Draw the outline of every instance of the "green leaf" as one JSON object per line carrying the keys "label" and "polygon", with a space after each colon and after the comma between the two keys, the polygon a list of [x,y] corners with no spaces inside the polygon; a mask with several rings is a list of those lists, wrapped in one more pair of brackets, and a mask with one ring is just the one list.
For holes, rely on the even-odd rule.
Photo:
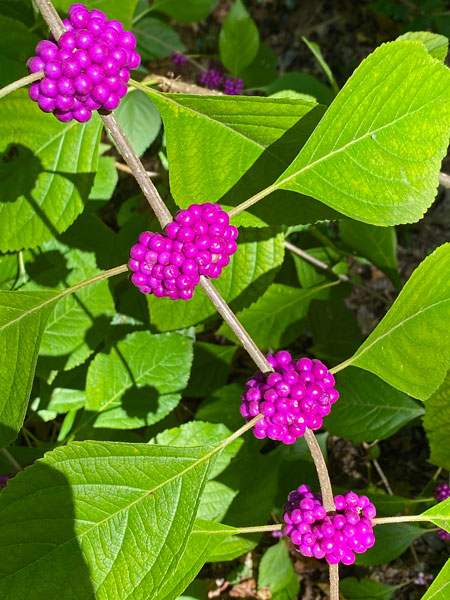
{"label": "green leaf", "polygon": [[66,230],[83,210],[93,184],[98,161],[98,149],[101,125],[101,119],[96,115],[86,124],[71,123],[61,124],[51,115],[43,113],[36,104],[30,101],[26,90],[20,90],[0,101],[0,182],[3,192],[0,208],[0,251],[6,251],[34,247]]}
{"label": "green leaf", "polygon": [[28,74],[26,66],[26,62],[29,57],[35,55],[35,47],[39,40],[37,36],[29,31],[29,30],[21,21],[4,16],[0,16],[0,59],[2,67],[0,73],[0,88]]}
{"label": "green leaf", "polygon": [[228,378],[229,369],[237,348],[235,345],[221,346],[204,342],[195,342],[194,347],[194,360],[188,385],[184,393],[184,397],[191,397],[200,398],[208,396],[216,389],[221,388],[226,382]]}
{"label": "green leaf", "polygon": [[300,590],[300,585],[292,563],[289,556],[288,546],[284,541],[280,541],[277,545],[272,546],[264,553],[259,566],[258,585],[258,589],[269,587],[272,600],[295,600]]}
{"label": "green leaf", "polygon": [[387,314],[347,364],[352,364],[372,372],[393,386],[416,398],[426,401],[441,384],[450,366],[450,341],[447,324],[450,318],[450,279],[441,276],[450,271],[450,244],[444,244],[424,260],[414,272]]}
{"label": "green leaf", "polygon": [[[215,445],[230,436],[232,432],[228,428],[223,425],[203,422],[197,420],[188,422],[178,427],[166,430],[156,436],[155,442],[160,445],[179,447],[192,447],[204,445]],[[211,478],[218,476],[228,465],[232,458],[236,455],[243,443],[242,439],[237,439],[223,449],[218,456],[212,469],[210,475]]]}
{"label": "green leaf", "polygon": [[242,392],[242,385],[238,383],[233,383],[218,390],[209,398],[202,402],[195,415],[195,419],[215,423],[223,423],[232,430],[238,429],[242,424],[242,418],[238,410],[234,411],[227,410],[229,406],[238,406]]}
{"label": "green leaf", "polygon": [[289,72],[281,75],[274,81],[265,87],[264,91],[269,95],[285,90],[290,90],[309,95],[314,97],[320,104],[328,105],[332,102],[334,95],[332,90],[313,76],[308,73],[294,72]]}
{"label": "green leaf", "polygon": [[40,342],[49,316],[53,307],[54,292],[0,292],[0,346],[2,359],[0,363],[0,447],[4,447],[10,444],[16,437],[23,423],[31,390]]}
{"label": "green leaf", "polygon": [[157,10],[178,20],[190,23],[203,20],[214,8],[219,0],[190,0],[188,3],[184,0],[154,0],[152,7],[153,10]]}
{"label": "green leaf", "polygon": [[388,275],[398,289],[402,288],[400,278],[399,279],[396,251],[397,241],[395,229],[392,227],[378,227],[357,221],[349,220],[342,220],[339,224],[339,228],[342,241],[348,246],[367,259],[382,271]]}
{"label": "green leaf", "polygon": [[204,519],[217,522],[223,519],[231,503],[237,494],[238,492],[223,484],[217,481],[208,481],[202,495],[198,511],[198,517]]}
{"label": "green leaf", "polygon": [[173,52],[184,52],[186,48],[181,41],[177,33],[169,24],[162,20],[148,16],[139,21],[133,31],[137,40],[137,49],[143,60],[147,61],[167,57]]}
{"label": "green leaf", "polygon": [[448,52],[449,41],[447,37],[427,31],[414,31],[410,32],[407,32],[396,39],[402,41],[409,40],[422,42],[432,57],[444,62]]}
{"label": "green leaf", "polygon": [[[169,584],[174,585],[184,577],[189,566],[186,562],[182,573],[179,568],[194,521],[213,455],[210,448],[170,448],[141,444],[82,442],[58,448],[16,477],[0,495],[0,514],[2,561],[0,576],[0,593],[12,600],[37,600],[45,597],[57,597],[61,600],[103,598],[164,598],[163,592]],[[25,515],[27,526],[23,525]]]}
{"label": "green leaf", "polygon": [[118,121],[132,145],[138,156],[142,155],[157,137],[161,126],[161,119],[159,113],[147,95],[139,90],[135,90],[124,97],[115,112]]}
{"label": "green leaf", "polygon": [[[321,118],[325,109],[312,102],[301,100],[237,96],[206,96],[175,94],[162,94],[151,89],[146,90],[161,113],[165,129],[168,159],[170,167],[170,182],[171,192],[178,206],[185,208],[194,202],[201,203],[219,201],[224,209],[236,206],[272,183],[286,169]],[[311,198],[286,191],[277,191],[264,201],[251,207],[250,212],[236,216],[232,222],[249,226],[309,223],[343,216]]]}
{"label": "green leaf", "polygon": [[[237,314],[240,321],[251,336],[257,345],[265,349],[284,347],[288,345],[300,336],[304,328],[304,322],[311,300],[318,296],[325,288],[335,283],[306,289],[302,289],[275,283],[270,286],[262,296],[252,305]],[[224,323],[217,332],[233,341],[237,340],[228,325]]]}
{"label": "green leaf", "polygon": [[[109,19],[116,19],[121,21],[125,29],[130,29],[131,25],[131,20],[138,0],[86,0],[84,3],[90,11],[95,8],[104,11],[108,18]],[[72,0],[53,0],[53,4],[57,10],[63,13],[67,13],[69,7],[73,4]]]}
{"label": "green leaf", "polygon": [[439,574],[428,589],[424,595],[421,600],[450,600],[450,558],[445,564],[441,570]]}
{"label": "green leaf", "polygon": [[269,84],[276,78],[277,74],[276,68],[278,61],[278,56],[266,43],[260,43],[258,53],[254,59],[246,68],[241,71],[240,75],[244,82],[246,88],[259,88]]}
{"label": "green leaf", "polygon": [[[283,235],[273,228],[253,229],[241,229],[239,233],[237,253],[231,257],[230,264],[224,269],[219,279],[214,284],[226,301],[231,303],[232,309],[239,310],[242,306],[241,302],[244,291],[247,296],[251,294],[252,298],[246,300],[247,303],[264,291],[275,275],[275,270],[282,264],[284,255]],[[182,303],[173,301],[169,299],[159,299],[149,294],[148,298],[151,320],[161,331],[179,329],[194,325],[216,314],[216,310],[200,286],[196,287],[193,299]]]}
{"label": "green leaf", "polygon": [[234,560],[236,558],[245,554],[253,549],[257,546],[257,542],[246,538],[242,536],[231,535],[223,540],[216,547],[212,549],[207,559],[207,562],[221,562]]}
{"label": "green leaf", "polygon": [[63,414],[72,410],[76,410],[83,407],[86,401],[86,395],[83,390],[66,388],[59,388],[57,387],[52,390],[48,405],[46,406],[46,410],[53,411],[58,414]]}
{"label": "green leaf", "polygon": [[450,532],[450,498],[447,498],[446,500],[432,507],[424,512],[423,515],[426,516],[431,517],[431,520],[434,524],[448,532]]}
{"label": "green leaf", "polygon": [[354,577],[348,577],[340,581],[340,592],[347,600],[390,600],[393,594],[400,586],[387,585],[379,582],[372,579],[366,578],[358,580]]}
{"label": "green leaf", "polygon": [[115,165],[115,158],[111,156],[100,156],[98,164],[98,168],[90,194],[87,209],[91,211],[98,210],[105,203],[110,200],[112,196],[118,181],[118,174]]}
{"label": "green leaf", "polygon": [[419,220],[435,197],[440,165],[448,144],[450,108],[450,73],[446,67],[431,57],[420,42],[393,42],[380,46],[356,69],[294,161],[276,182],[274,187],[310,195],[352,218],[376,225],[391,225]]}
{"label": "green leaf", "polygon": [[423,414],[424,410],[405,394],[390,386],[376,376],[354,368],[350,368],[336,375],[336,385],[340,395],[339,401],[333,406],[332,412],[326,419],[326,428],[330,433],[351,441],[356,445],[366,442],[371,442],[377,439],[386,439],[406,424]]}
{"label": "green leaf", "polygon": [[376,540],[375,545],[364,553],[357,555],[356,562],[357,565],[378,565],[387,564],[402,554],[414,540],[423,535],[428,530],[406,523],[399,524],[395,523],[393,524],[377,525],[374,529],[374,533]]}
{"label": "green leaf", "polygon": [[440,388],[429,398],[425,405],[425,415],[423,423],[428,439],[430,447],[430,461],[434,464],[450,471],[450,448],[448,442],[450,434],[450,373],[448,373]]}
{"label": "green leaf", "polygon": [[337,95],[339,88],[331,70],[331,69],[325,60],[318,44],[309,41],[306,37],[302,37],[303,41],[314,56],[327,77],[331,86]]}
{"label": "green leaf", "polygon": [[178,403],[181,397],[181,392],[187,383],[192,362],[192,340],[177,333],[154,335],[146,331],[131,333],[112,348],[109,354],[99,353],[89,366],[86,384],[87,410],[99,412],[94,427],[106,427],[116,429],[131,429],[155,423],[168,414]]}
{"label": "green leaf", "polygon": [[259,46],[259,34],[258,29],[246,10],[241,0],[235,0],[234,4],[229,12],[220,32],[219,41],[220,58],[222,63],[235,77],[254,60],[258,52]]}

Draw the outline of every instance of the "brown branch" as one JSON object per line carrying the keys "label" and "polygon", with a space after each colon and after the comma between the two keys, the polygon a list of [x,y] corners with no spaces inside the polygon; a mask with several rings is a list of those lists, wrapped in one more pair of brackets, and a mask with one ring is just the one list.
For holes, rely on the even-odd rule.
{"label": "brown branch", "polygon": [[218,91],[202,87],[192,83],[185,82],[179,79],[152,74],[145,78],[142,83],[150,82],[155,83],[160,87],[163,92],[172,93],[180,93],[202,95],[223,95],[223,93]]}
{"label": "brown branch", "polygon": [[22,78],[0,89],[0,98],[1,98],[14,91],[18,89],[36,81],[44,77],[44,71],[38,71]]}
{"label": "brown branch", "polygon": [[[120,171],[133,175],[133,172],[128,165],[122,163],[118,161],[115,161],[115,167]],[[153,171],[146,171],[148,177],[158,177],[160,173]]]}

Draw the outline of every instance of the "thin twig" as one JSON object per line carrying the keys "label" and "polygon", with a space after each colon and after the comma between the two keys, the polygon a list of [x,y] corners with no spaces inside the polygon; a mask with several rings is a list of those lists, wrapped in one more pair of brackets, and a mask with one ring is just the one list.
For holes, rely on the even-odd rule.
{"label": "thin twig", "polygon": [[382,517],[371,519],[371,520],[375,525],[396,523],[411,522],[431,522],[436,520],[441,521],[450,521],[450,517],[438,516],[413,515],[408,516]]}
{"label": "thin twig", "polygon": [[34,73],[33,73],[22,78],[0,89],[0,98],[1,98],[14,91],[29,84],[41,79],[44,77],[44,71],[39,71]]}
{"label": "thin twig", "polygon": [[450,189],[450,175],[447,174],[443,172],[440,172],[439,175],[439,183],[444,187],[448,189]]}
{"label": "thin twig", "polygon": [[330,594],[330,600],[339,600],[340,596],[339,589],[339,564],[330,564],[329,567]]}
{"label": "thin twig", "polygon": [[23,470],[22,466],[21,466],[9,452],[6,448],[4,448],[0,450],[0,452],[13,468],[15,472],[19,472]]}
{"label": "thin twig", "polygon": [[318,475],[323,501],[323,505],[327,513],[336,511],[333,495],[332,488],[325,460],[315,435],[310,429],[306,429],[305,436],[304,436],[310,450]]}
{"label": "thin twig", "polygon": [[[183,81],[177,78],[171,78],[153,74],[149,76],[149,80],[158,85],[163,92],[172,93],[179,93],[201,95],[223,95],[223,93],[217,90],[210,89],[191,83]],[[142,83],[148,83],[145,78]],[[133,81],[130,80],[130,85],[133,85]]]}
{"label": "thin twig", "polygon": [[344,274],[335,273],[329,265],[304,251],[286,240],[284,243],[285,248],[317,267],[325,270],[336,277],[343,282],[347,282],[358,287],[381,301],[385,304],[390,305],[391,303],[389,300],[371,288]]}
{"label": "thin twig", "polygon": [[[119,170],[128,174],[134,175],[133,174],[133,172],[128,165],[122,163],[118,161],[115,162],[115,167]],[[159,173],[158,172],[150,171],[145,171],[149,178],[150,177],[158,177]]]}
{"label": "thin twig", "polygon": [[63,23],[52,3],[51,0],[35,0],[35,4],[36,4],[42,16],[46,22],[51,32],[56,40],[65,32],[65,28]]}
{"label": "thin twig", "polygon": [[[394,495],[391,487],[389,482],[378,461],[376,458],[373,458],[372,461],[389,495]],[[370,445],[365,442],[363,442],[363,448],[367,451],[371,448],[368,446]]]}

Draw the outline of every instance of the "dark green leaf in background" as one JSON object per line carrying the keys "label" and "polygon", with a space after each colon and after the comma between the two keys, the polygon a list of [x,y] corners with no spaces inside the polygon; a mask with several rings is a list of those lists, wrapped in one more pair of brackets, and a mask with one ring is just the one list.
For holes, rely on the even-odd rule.
{"label": "dark green leaf in background", "polygon": [[137,48],[143,60],[147,61],[167,57],[173,52],[184,52],[186,48],[181,41],[177,32],[167,23],[160,19],[149,16],[139,21],[133,31],[136,36],[137,42]]}
{"label": "dark green leaf in background", "polygon": [[399,587],[385,584],[368,578],[361,579],[357,579],[354,577],[348,577],[340,581],[340,592],[347,600],[390,600],[393,594]]}
{"label": "dark green leaf in background", "polygon": [[449,40],[445,36],[427,31],[410,31],[398,37],[397,40],[411,40],[423,43],[432,57],[444,62],[448,52]]}
{"label": "dark green leaf in background", "polygon": [[332,413],[325,419],[325,426],[330,433],[351,441],[356,445],[365,441],[370,442],[379,439],[386,439],[407,423],[424,414],[424,409],[402,392],[395,389],[373,374],[350,367],[336,375],[336,386],[340,394],[339,401],[333,406]]}
{"label": "dark green leaf in background", "polygon": [[155,139],[159,132],[161,125],[161,118],[157,110],[154,105],[146,94],[139,90],[135,90],[128,93],[122,100],[115,112],[118,121],[138,156],[142,155]]}
{"label": "dark green leaf in background", "polygon": [[154,0],[152,4],[152,10],[156,10],[168,15],[180,21],[188,22],[188,23],[202,20],[213,10],[218,1],[219,0],[189,0],[189,3],[184,0]]}
{"label": "dark green leaf in background", "polygon": [[258,588],[269,588],[272,600],[295,600],[300,590],[300,585],[289,555],[288,547],[286,541],[281,541],[267,549],[262,558],[259,566],[258,583]]}
{"label": "dark green leaf in background", "polygon": [[28,74],[26,66],[26,60],[35,54],[35,47],[39,40],[35,34],[30,32],[26,26],[21,22],[5,16],[0,16],[0,60],[1,64],[0,75],[0,88]]}
{"label": "dark green leaf in background", "polygon": [[363,554],[358,554],[356,560],[356,564],[361,565],[378,565],[387,564],[402,554],[414,540],[424,534],[427,530],[408,523],[396,524],[377,525],[374,529],[374,533],[376,540],[375,545]]}
{"label": "dark green leaf in background", "polygon": [[220,388],[226,383],[232,359],[236,352],[237,347],[233,345],[221,346],[204,342],[195,342],[194,347],[194,360],[188,385],[184,393],[184,397],[207,397],[216,389]]}
{"label": "dark green leaf in background", "polygon": [[256,25],[245,8],[241,0],[234,0],[234,3],[229,12],[220,32],[219,41],[220,58],[222,63],[234,77],[238,76],[244,68],[248,66],[255,58],[258,52],[259,46],[259,32]]}

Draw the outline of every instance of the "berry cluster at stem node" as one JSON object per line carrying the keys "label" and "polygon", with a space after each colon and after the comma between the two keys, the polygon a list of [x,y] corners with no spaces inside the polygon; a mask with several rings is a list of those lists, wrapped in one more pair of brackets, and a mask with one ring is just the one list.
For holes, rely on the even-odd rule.
{"label": "berry cluster at stem node", "polygon": [[[434,495],[438,502],[442,502],[446,500],[446,499],[450,497],[450,485],[446,483],[441,483],[436,486]],[[436,532],[438,537],[444,541],[450,541],[450,533],[442,529],[440,529]]]}
{"label": "berry cluster at stem node", "polygon": [[306,557],[324,558],[330,564],[337,564],[352,565],[355,560],[355,553],[362,553],[374,545],[373,525],[371,521],[376,515],[376,509],[367,496],[360,496],[353,492],[333,497],[337,509],[332,514],[328,514],[322,504],[321,494],[313,494],[308,485],[302,485],[288,495],[288,501],[285,505],[283,517],[285,524],[285,532],[300,553]]}
{"label": "berry cluster at stem node", "polygon": [[322,426],[323,418],[330,413],[331,405],[338,400],[339,394],[335,387],[335,379],[322,362],[316,359],[302,358],[294,361],[288,351],[280,351],[267,356],[268,361],[274,369],[274,373],[264,374],[259,371],[247,381],[240,408],[241,415],[248,421],[260,414],[264,415],[255,425],[253,429],[254,435],[260,439],[268,438],[288,444],[294,443],[296,439],[304,435],[306,428],[317,430]]}
{"label": "berry cluster at stem node", "polygon": [[144,232],[139,236],[138,242],[130,250],[129,268],[133,273],[130,280],[145,294],[153,294],[158,297],[167,297],[173,300],[189,300],[193,295],[195,287],[199,282],[201,274],[213,279],[219,278],[223,268],[229,264],[230,258],[237,250],[236,238],[239,236],[237,228],[229,224],[229,216],[218,204],[206,203],[202,205],[193,204],[186,210],[178,210],[174,220],[166,226],[164,234]]}
{"label": "berry cluster at stem node", "polygon": [[68,10],[68,19],[62,21],[66,30],[56,42],[52,36],[47,40],[40,41],[36,47],[36,56],[31,57],[26,63],[30,73],[44,71],[44,78],[30,86],[29,96],[45,112],[52,112],[58,120],[65,123],[74,119],[80,122],[86,122],[92,117],[92,111],[100,109],[114,110],[119,104],[120,100],[127,92],[127,83],[130,78],[130,70],[138,68],[141,58],[135,50],[136,40],[132,33],[124,30],[120,21],[108,19],[102,11],[95,9],[90,11],[82,4],[73,4]]}

